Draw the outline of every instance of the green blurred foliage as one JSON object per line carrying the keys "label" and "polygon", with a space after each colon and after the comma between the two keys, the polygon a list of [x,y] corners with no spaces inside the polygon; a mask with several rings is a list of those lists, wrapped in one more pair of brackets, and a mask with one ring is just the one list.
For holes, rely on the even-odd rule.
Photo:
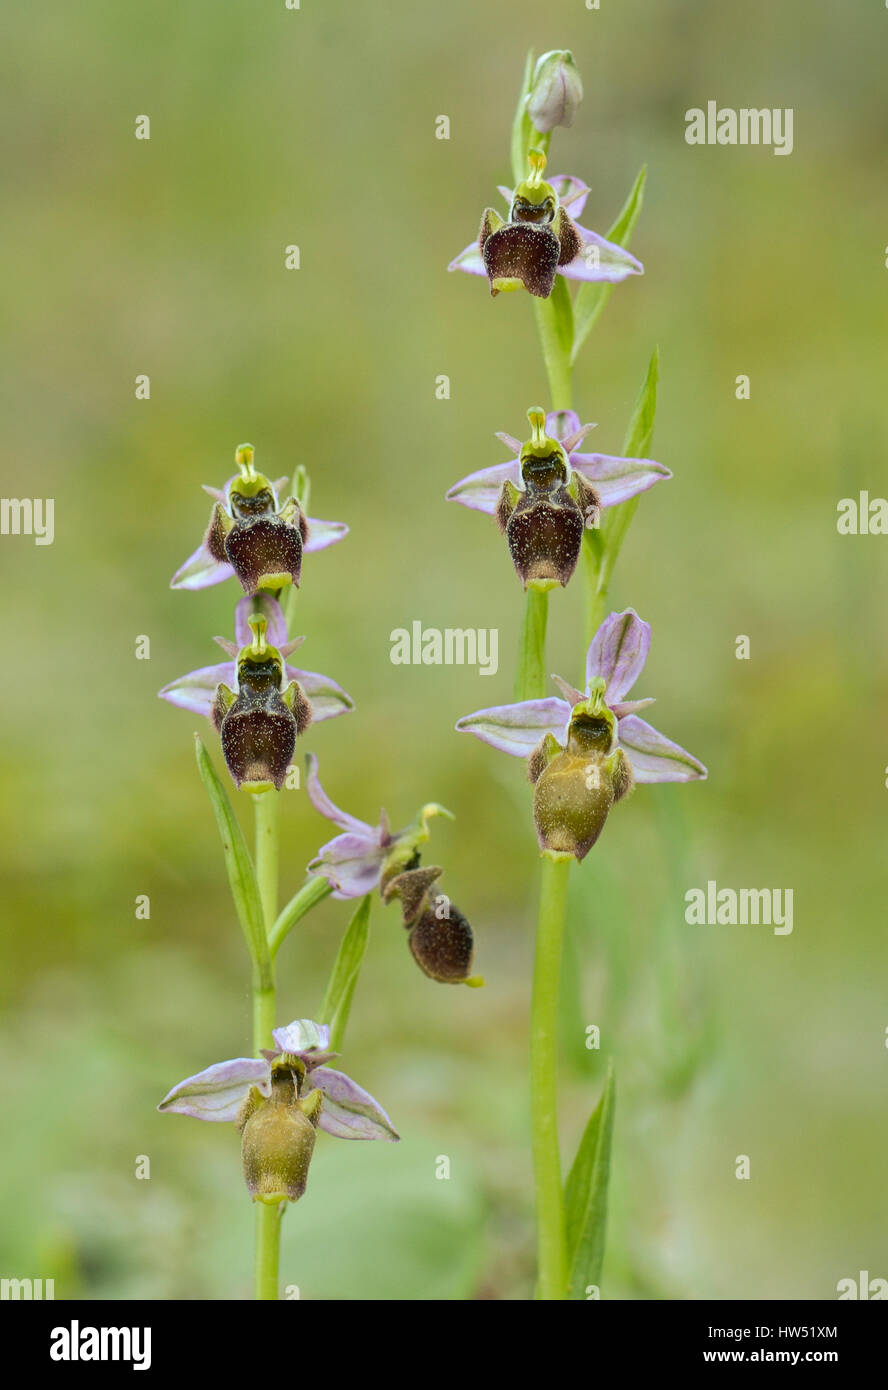
{"label": "green blurred foliage", "polygon": [[[503,457],[493,431],[517,431],[546,388],[525,296],[489,300],[483,282],[444,271],[507,176],[511,110],[526,48],[571,47],[587,94],[574,128],[554,133],[550,169],[575,171],[592,186],[584,223],[605,231],[644,161],[649,165],[645,207],[632,243],[647,275],[616,289],[576,368],[577,409],[599,423],[593,447],[616,453],[652,346],[661,349],[660,408],[653,451],[676,475],[642,500],[611,593],[654,624],[644,693],[658,695],[657,724],[708,762],[708,783],[641,790],[618,811],[574,882],[564,1007],[563,1130],[569,1160],[614,1057],[619,1087],[604,1297],[831,1298],[838,1279],[864,1268],[885,1276],[885,763],[887,540],[836,535],[836,501],[863,488],[884,495],[884,198],[874,170],[882,149],[884,12],[873,6],[670,3],[491,5],[234,4],[232,0],[50,3],[9,13],[3,64],[5,207],[0,242],[13,275],[3,307],[5,423],[2,495],[55,497],[56,543],[0,538],[4,703],[0,860],[3,870],[0,1271],[57,1278],[57,1296],[209,1298],[249,1296],[250,1220],[233,1131],[157,1116],[154,1104],[179,1077],[249,1048],[248,965],[226,889],[215,826],[193,762],[193,720],[154,697],[165,681],[214,659],[213,633],[231,634],[232,584],[194,595],[168,590],[168,577],[197,543],[210,510],[200,484],[221,484],[244,437],[272,476],[309,466],[314,514],[350,523],[348,542],[307,560],[299,608],[305,664],[342,682],[358,711],[309,733],[331,796],[371,820],[383,803],[398,826],[434,797],[458,814],[433,826],[432,859],[446,865],[446,889],[475,924],[484,991],[439,988],[415,970],[395,911],[374,907],[371,942],[346,1041],[346,1068],[383,1100],[405,1137],[402,1147],[319,1144],[306,1199],[286,1217],[282,1277],[309,1298],[527,1298],[534,1262],[525,1061],[536,858],[523,768],[450,731],[460,713],[509,698],[521,594],[492,521],[442,501],[453,480]],[[684,112],[708,101],[795,108],[795,152],[686,146]],[[684,892],[706,882],[795,889],[795,932],[685,925]],[[418,617],[426,626],[499,628],[500,671],[391,666],[388,633]],[[281,1021],[316,1007],[348,910],[328,900],[302,924],[280,955]],[[286,793],[282,865],[287,893],[329,830],[298,791]],[[549,668],[578,680],[583,656],[579,583],[551,602]],[[151,402],[134,399],[136,374],[151,375]],[[300,245],[301,270],[284,271],[284,247]],[[737,374],[751,375],[751,400],[734,398]],[[151,142],[133,139],[141,113],[151,115]],[[734,1178],[739,1153],[751,1155],[751,1181]],[[602,1028],[601,1052],[584,1047],[589,1023]],[[452,399],[435,399],[437,374],[451,376]],[[734,658],[739,633],[751,636],[751,661]],[[135,1180],[137,1155],[151,1157],[151,1181]],[[450,141],[433,138],[439,113],[452,120]],[[139,634],[151,637],[151,660],[134,659]],[[133,916],[141,893],[151,895],[150,921]]]}

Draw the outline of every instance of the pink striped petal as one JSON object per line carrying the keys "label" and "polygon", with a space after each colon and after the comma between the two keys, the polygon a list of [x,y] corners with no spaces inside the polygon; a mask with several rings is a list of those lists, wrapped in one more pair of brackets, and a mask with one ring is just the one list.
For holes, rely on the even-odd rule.
{"label": "pink striped petal", "polygon": [[570,717],[571,707],[567,701],[552,697],[548,697],[483,709],[461,718],[455,726],[457,731],[470,733],[497,749],[513,756],[528,757],[545,733],[563,736]]}
{"label": "pink striped petal", "polygon": [[268,1097],[271,1092],[271,1069],[268,1061],[258,1058],[238,1058],[215,1064],[175,1085],[156,1109],[165,1113],[177,1113],[210,1122],[234,1122],[251,1087],[255,1086],[263,1096]]}
{"label": "pink striped petal", "polygon": [[638,783],[681,782],[706,778],[708,769],[691,754],[635,715],[629,715],[618,722],[618,738],[627,755]]}
{"label": "pink striped petal", "polygon": [[620,613],[611,613],[595,634],[587,651],[586,668],[586,680],[587,686],[595,677],[603,677],[606,687],[605,697],[609,705],[621,699],[632,687],[643,669],[649,652],[651,631],[650,625],[639,618],[635,610],[630,608]]}
{"label": "pink striped petal", "polygon": [[340,541],[349,533],[349,527],[344,523],[313,518],[307,518],[308,524],[308,535],[304,547],[304,553],[313,553],[323,550]]}
{"label": "pink striped petal", "polygon": [[312,1089],[319,1089],[325,1097],[318,1126],[335,1137],[352,1140],[382,1140],[397,1143],[399,1136],[387,1114],[373,1097],[344,1073],[324,1066],[311,1070],[306,1079],[306,1093]]}
{"label": "pink striped petal", "polygon": [[468,475],[450,489],[446,495],[446,500],[452,500],[472,509],[481,511],[491,515],[495,513],[497,501],[503,482],[507,479],[517,486],[521,484],[520,464],[517,457],[507,462],[486,468]]}
{"label": "pink striped petal", "polygon": [[236,667],[233,661],[200,668],[168,684],[158,693],[159,697],[178,707],[207,717],[211,715],[215,691],[221,682],[233,688],[236,680]]}
{"label": "pink striped petal", "polygon": [[614,506],[653,487],[656,483],[670,479],[673,475],[667,467],[653,460],[621,457],[602,454],[578,454],[570,454],[571,466],[594,484],[601,500],[602,507]]}
{"label": "pink striped petal", "polygon": [[643,265],[625,249],[589,230],[578,226],[583,245],[572,261],[558,268],[558,272],[569,279],[578,281],[618,283],[631,275],[643,274]]}

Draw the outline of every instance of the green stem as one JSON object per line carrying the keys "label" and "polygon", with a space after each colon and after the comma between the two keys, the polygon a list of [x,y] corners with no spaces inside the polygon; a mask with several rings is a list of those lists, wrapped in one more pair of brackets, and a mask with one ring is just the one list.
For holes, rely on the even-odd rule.
{"label": "green stem", "polygon": [[545,695],[546,678],[545,659],[545,645],[548,610],[548,593],[528,588],[525,595],[525,606],[522,620],[515,685],[515,700],[519,701],[541,698]]}
{"label": "green stem", "polygon": [[288,933],[304,915],[333,891],[332,886],[324,877],[313,876],[308,878],[299,890],[281,911],[268,934],[269,949],[273,960]]}
{"label": "green stem", "polygon": [[[277,915],[279,845],[279,793],[273,790],[254,795],[255,829],[255,869],[262,909],[265,933],[268,940]],[[254,1295],[256,1300],[278,1300],[280,1229],[284,1203],[279,1209],[258,1201],[254,1204],[255,1222],[254,1263]],[[273,959],[270,982],[261,980],[254,971],[252,995],[253,1007],[254,1052],[273,1047],[272,1030],[275,1024],[276,1001]]]}
{"label": "green stem", "polygon": [[[561,1300],[566,1297],[568,1274],[564,1203],[558,1140],[557,1097],[557,1054],[558,1008],[569,862],[543,858],[534,970],[530,1031],[530,1092],[532,1143],[538,1234],[538,1295],[543,1300]],[[533,299],[540,345],[547,373],[551,410],[570,410],[572,402],[573,307],[564,277],[558,277],[548,300]],[[545,640],[548,595],[528,591],[522,628],[516,687],[516,699],[541,698],[545,693]]]}
{"label": "green stem", "polygon": [[256,1055],[264,1048],[273,1048],[273,1042],[271,1035],[276,1022],[276,992],[273,972],[270,985],[264,985],[254,972],[252,991],[253,1051]]}
{"label": "green stem", "polygon": [[255,866],[267,937],[277,916],[279,815],[279,793],[274,789],[253,795],[255,818]]}
{"label": "green stem", "polygon": [[274,1206],[257,1201],[254,1205],[255,1213],[255,1228],[254,1295],[256,1300],[277,1301],[279,1294],[279,1257],[280,1235],[283,1213],[286,1203]]}
{"label": "green stem", "polygon": [[563,277],[556,277],[556,284],[549,299],[534,298],[533,302],[539,339],[549,384],[550,406],[551,410],[569,410],[572,403],[572,372],[570,358],[572,339],[572,312],[570,298]]}
{"label": "green stem", "polygon": [[567,888],[570,859],[556,861],[543,856],[531,1013],[530,1066],[530,1097],[532,1124],[532,1148],[536,1198],[539,1266],[538,1291],[540,1300],[562,1300],[566,1297],[568,1276],[564,1205],[558,1137],[557,1102],[557,1055],[558,1003]]}

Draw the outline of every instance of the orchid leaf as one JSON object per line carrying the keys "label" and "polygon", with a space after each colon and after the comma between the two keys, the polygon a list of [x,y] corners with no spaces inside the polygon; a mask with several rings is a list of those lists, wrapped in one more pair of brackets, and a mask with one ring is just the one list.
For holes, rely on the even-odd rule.
{"label": "orchid leaf", "polygon": [[585,1301],[589,1287],[599,1283],[604,1254],[611,1145],[615,1104],[614,1068],[610,1064],[601,1098],[588,1123],[567,1180],[565,1191],[565,1213],[569,1268],[568,1299]]}
{"label": "orchid leaf", "polygon": [[[586,282],[580,285],[574,304],[574,330],[571,363],[575,362],[582,346],[605,306],[614,286],[607,282]],[[618,217],[606,235],[608,241],[627,249],[642,206],[647,170],[646,164],[641,169]]]}
{"label": "orchid leaf", "polygon": [[272,982],[272,969],[259,889],[253,862],[224,786],[216,773],[202,740],[196,735],[196,756],[201,777],[207,790],[221,837],[226,870],[235,907],[242,930],[262,987],[269,988]]}
{"label": "orchid leaf", "polygon": [[330,1045],[333,1050],[339,1050],[343,1041],[354,993],[368,940],[371,896],[367,893],[360,901],[345,932],[331,974],[323,1001],[318,1012],[319,1021],[330,1024]]}
{"label": "orchid leaf", "polygon": [[[646,376],[638,396],[624,443],[624,454],[628,457],[645,457],[650,450],[656,414],[659,372],[659,351],[656,347],[650,360]],[[604,552],[599,573],[598,592],[606,594],[616,561],[640,500],[640,494],[608,510],[602,525],[602,540]]]}

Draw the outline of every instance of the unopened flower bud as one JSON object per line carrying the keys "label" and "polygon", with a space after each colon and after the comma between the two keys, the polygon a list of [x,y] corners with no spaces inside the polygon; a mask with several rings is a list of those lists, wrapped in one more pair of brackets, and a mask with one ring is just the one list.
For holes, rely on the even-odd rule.
{"label": "unopened flower bud", "polygon": [[570,50],[555,50],[544,54],[537,60],[527,101],[527,112],[535,128],[542,133],[547,133],[557,126],[571,127],[583,95],[582,79]]}
{"label": "unopened flower bud", "polygon": [[242,1153],[245,1182],[254,1200],[274,1205],[284,1200],[296,1201],[305,1192],[309,1167],[314,1149],[322,1098],[320,1091],[312,1091],[301,1101],[297,1095],[297,1075],[286,1067],[275,1071],[272,1080],[272,1095],[267,1101],[254,1090],[246,1108],[246,1117],[242,1125]]}

